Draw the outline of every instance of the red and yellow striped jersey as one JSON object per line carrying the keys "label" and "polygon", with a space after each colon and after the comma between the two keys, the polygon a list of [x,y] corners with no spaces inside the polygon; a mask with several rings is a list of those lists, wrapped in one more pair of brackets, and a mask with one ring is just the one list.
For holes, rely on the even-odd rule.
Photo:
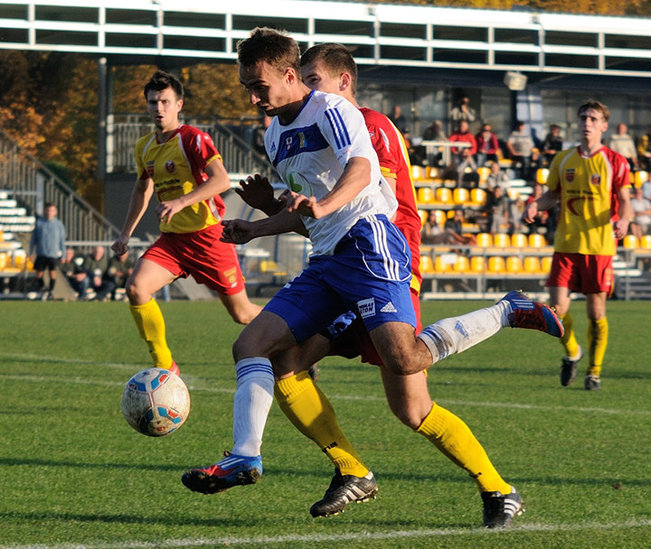
{"label": "red and yellow striped jersey", "polygon": [[[209,178],[204,170],[211,161],[221,161],[221,157],[209,135],[189,125],[181,125],[165,143],[158,143],[155,131],[139,139],[135,147],[135,158],[139,177],[142,181],[151,178],[154,182],[156,196],[160,202],[175,199],[191,192]],[[170,223],[160,223],[160,232],[183,233],[195,232],[218,223],[224,214],[225,206],[221,197],[217,195],[210,199],[191,205],[174,215]]]}
{"label": "red and yellow striped jersey", "polygon": [[560,193],[560,211],[555,237],[554,249],[558,252],[577,253],[588,255],[614,255],[616,250],[616,241],[613,235],[613,222],[618,219],[619,200],[617,194],[622,188],[629,184],[629,168],[627,160],[621,155],[604,146],[589,157],[582,156],[578,147],[568,149],[557,154],[552,161],[547,182],[549,189]]}

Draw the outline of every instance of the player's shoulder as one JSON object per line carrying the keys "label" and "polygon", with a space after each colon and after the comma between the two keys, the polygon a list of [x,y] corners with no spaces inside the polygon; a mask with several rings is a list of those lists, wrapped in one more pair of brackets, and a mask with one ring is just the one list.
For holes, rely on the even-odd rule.
{"label": "player's shoulder", "polygon": [[602,146],[600,152],[613,164],[628,163],[627,159],[621,154],[606,146]]}
{"label": "player's shoulder", "polygon": [[151,131],[137,139],[136,144],[136,148],[142,148],[147,144],[153,140],[154,140],[156,136],[156,132],[155,131]]}

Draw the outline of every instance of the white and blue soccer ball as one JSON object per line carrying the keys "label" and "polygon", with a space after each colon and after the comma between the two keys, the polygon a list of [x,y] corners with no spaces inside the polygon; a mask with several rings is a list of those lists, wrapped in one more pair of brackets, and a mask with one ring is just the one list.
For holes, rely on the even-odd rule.
{"label": "white and blue soccer ball", "polygon": [[138,432],[148,436],[159,437],[167,435],[177,430],[186,420],[189,414],[191,405],[189,392],[183,380],[177,375],[165,369],[153,367],[141,371],[134,375],[127,383],[123,390],[121,404],[123,414],[128,424]]}

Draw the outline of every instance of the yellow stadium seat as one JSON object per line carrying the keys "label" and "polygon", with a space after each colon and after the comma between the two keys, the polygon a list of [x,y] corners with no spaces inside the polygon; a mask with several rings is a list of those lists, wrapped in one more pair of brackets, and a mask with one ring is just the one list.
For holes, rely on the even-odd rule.
{"label": "yellow stadium seat", "polygon": [[477,172],[479,176],[479,183],[480,185],[484,185],[486,183],[489,176],[491,172],[490,168],[486,166],[481,166],[477,168]]}
{"label": "yellow stadium seat", "polygon": [[438,167],[432,166],[430,166],[426,168],[426,175],[428,179],[439,179],[440,177],[440,171]]}
{"label": "yellow stadium seat", "polygon": [[499,256],[492,256],[488,258],[487,272],[492,273],[503,273],[505,270],[505,261],[503,257]]}
{"label": "yellow stadium seat", "polygon": [[458,187],[453,190],[453,202],[457,205],[462,205],[470,201],[470,197],[468,189]]}
{"label": "yellow stadium seat", "polygon": [[518,248],[525,248],[529,245],[527,236],[521,233],[515,233],[511,235],[511,246]]}
{"label": "yellow stadium seat", "polygon": [[441,210],[435,210],[435,216],[436,222],[439,226],[443,226],[446,220],[447,216],[445,211]]}
{"label": "yellow stadium seat", "polygon": [[417,191],[417,202],[421,204],[432,204],[435,200],[435,194],[434,190],[430,187],[420,187]]}
{"label": "yellow stadium seat", "polygon": [[435,192],[435,201],[443,204],[447,204],[452,205],[453,201],[452,189],[445,187],[438,187]]}
{"label": "yellow stadium seat", "polygon": [[497,233],[493,235],[493,246],[501,248],[506,248],[511,246],[511,241],[509,235],[505,233]]}
{"label": "yellow stadium seat", "polygon": [[492,237],[490,233],[479,233],[476,238],[477,244],[478,246],[483,247],[490,247],[494,244],[493,243]]}
{"label": "yellow stadium seat", "polygon": [[441,255],[437,255],[435,259],[434,264],[434,269],[436,273],[440,273],[449,272],[451,269],[451,264],[445,260]]}
{"label": "yellow stadium seat", "polygon": [[427,210],[418,209],[418,213],[421,220],[421,227],[423,227],[427,220],[429,216],[429,214]]}
{"label": "yellow stadium seat", "polygon": [[640,239],[639,246],[642,248],[647,249],[651,249],[651,235],[643,235]]}
{"label": "yellow stadium seat", "polygon": [[473,188],[470,192],[470,201],[473,206],[482,206],[486,204],[487,194],[485,190],[480,188]]}
{"label": "yellow stadium seat", "polygon": [[25,250],[15,250],[13,256],[13,266],[16,268],[21,270],[26,267],[26,260],[27,258]]}
{"label": "yellow stadium seat", "polygon": [[4,270],[8,265],[10,263],[9,260],[8,254],[5,252],[0,252],[0,271]]}
{"label": "yellow stadium seat", "polygon": [[456,272],[463,273],[470,271],[470,263],[468,257],[462,255],[458,255],[452,269]]}
{"label": "yellow stadium seat", "polygon": [[506,272],[513,274],[521,273],[523,270],[523,264],[521,258],[517,256],[509,256],[506,260]]}
{"label": "yellow stadium seat", "polygon": [[470,260],[470,271],[474,273],[480,273],[484,272],[485,268],[485,258],[482,256],[473,256]]}
{"label": "yellow stadium seat", "polygon": [[433,261],[431,255],[421,255],[420,264],[420,269],[421,273],[430,273],[434,272],[434,266]]}
{"label": "yellow stadium seat", "polygon": [[541,248],[546,246],[546,241],[544,236],[540,234],[536,233],[533,233],[529,235],[529,246],[535,248]]}
{"label": "yellow stadium seat", "polygon": [[549,174],[549,169],[545,168],[539,168],[536,172],[536,182],[543,185],[546,184],[547,179]]}
{"label": "yellow stadium seat", "polygon": [[636,236],[631,234],[629,234],[624,237],[623,242],[623,247],[629,249],[634,249],[638,247],[639,247],[639,245],[638,240]]}
{"label": "yellow stadium seat", "polygon": [[541,272],[545,273],[549,273],[551,270],[552,261],[552,257],[550,256],[546,256],[541,258]]}
{"label": "yellow stadium seat", "polygon": [[540,259],[535,256],[528,256],[524,258],[523,267],[523,272],[530,274],[535,274],[541,272],[541,266]]}
{"label": "yellow stadium seat", "polygon": [[412,165],[411,167],[412,179],[417,182],[426,180],[426,175],[424,167],[419,165]]}
{"label": "yellow stadium seat", "polygon": [[649,175],[647,171],[643,170],[639,170],[639,171],[634,172],[634,185],[637,187],[641,187],[645,182],[649,180]]}

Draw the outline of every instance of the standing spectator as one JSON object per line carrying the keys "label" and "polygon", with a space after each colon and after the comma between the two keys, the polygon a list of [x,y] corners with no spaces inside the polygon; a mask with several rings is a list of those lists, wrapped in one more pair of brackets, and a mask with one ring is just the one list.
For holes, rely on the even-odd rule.
{"label": "standing spectator", "polygon": [[640,187],[634,187],[633,196],[631,200],[631,207],[633,211],[633,221],[631,224],[631,233],[635,235],[638,239],[643,235],[649,234],[649,230],[651,226],[651,201],[644,198],[642,188]]}
{"label": "standing spectator", "polygon": [[60,265],[62,271],[71,287],[77,294],[77,299],[80,300],[84,298],[90,282],[87,272],[84,266],[85,260],[84,256],[75,254],[74,248],[67,248],[65,256]]}
{"label": "standing spectator", "polygon": [[501,186],[497,185],[488,196],[485,208],[489,219],[488,225],[490,234],[503,233],[508,232],[510,227],[510,216],[511,212],[510,199]]}
{"label": "standing spectator", "polygon": [[388,117],[399,130],[400,132],[404,133],[408,128],[406,118],[403,116],[400,105],[396,104],[393,108],[392,112]]}
{"label": "standing spectator", "polygon": [[111,279],[106,277],[106,273],[108,269],[108,259],[105,254],[105,247],[98,245],[94,247],[92,252],[88,255],[84,266],[87,272],[90,281],[89,288],[92,291],[88,298],[93,300],[92,293],[97,301],[105,301],[113,291],[115,286]]}
{"label": "standing spectator", "polygon": [[42,298],[46,300],[51,298],[56,284],[57,272],[57,267],[65,252],[66,231],[64,225],[57,217],[57,209],[53,202],[48,202],[44,208],[43,217],[38,217],[30,241],[30,257],[34,264],[36,275],[37,290],[42,292],[45,286],[43,278],[46,268],[49,274],[49,286],[47,291],[42,294]]}
{"label": "standing spectator", "polygon": [[569,385],[575,378],[577,366],[583,355],[583,350],[577,342],[570,308],[572,291],[585,294],[588,323],[588,346],[589,362],[584,383],[585,390],[595,390],[601,387],[600,374],[608,340],[608,322],[606,316],[606,299],[613,287],[613,256],[616,252],[616,239],[621,239],[627,234],[632,212],[629,191],[629,165],[624,157],[602,145],[601,139],[608,127],[609,111],[606,105],[591,100],[577,108],[578,126],[581,137],[580,145],[557,154],[552,163],[547,181],[549,190],[526,207],[524,221],[530,223],[540,210],[547,210],[559,204],[560,212],[556,232],[551,270],[547,283],[550,296],[550,304],[562,318],[566,333],[561,339],[565,352],[562,362],[560,380],[563,386]]}
{"label": "standing spectator", "polygon": [[486,165],[488,161],[497,162],[498,158],[497,153],[498,153],[499,145],[497,135],[492,130],[490,124],[484,123],[481,130],[476,136],[477,148],[477,165],[480,166]]}
{"label": "standing spectator", "polygon": [[453,156],[454,165],[458,166],[464,159],[463,151],[465,150],[469,152],[470,156],[474,156],[477,151],[477,143],[473,134],[469,132],[469,126],[467,121],[461,120],[458,124],[457,131],[451,134],[449,140],[451,142],[461,142],[469,144],[469,147],[452,147],[451,152]]}
{"label": "standing spectator", "polygon": [[629,168],[632,170],[636,168],[638,164],[638,158],[634,140],[627,132],[627,126],[623,123],[619,123],[617,126],[617,133],[611,136],[608,142],[608,147],[625,157],[629,163]]}
{"label": "standing spectator", "polygon": [[651,125],[648,125],[646,134],[645,134],[639,138],[637,148],[637,153],[640,166],[643,170],[651,171]]}
{"label": "standing spectator", "polygon": [[247,325],[262,309],[248,299],[235,247],[221,241],[225,206],[220,194],[230,189],[230,181],[221,157],[209,135],[194,127],[180,123],[179,115],[183,105],[183,85],[173,75],[157,70],[144,87],[147,110],[156,129],[137,141],[135,148],[137,175],[123,229],[111,248],[118,256],[128,250],[128,242],[154,194],[160,203],[155,207],[162,235],[139,258],[126,286],[129,307],[140,336],[146,342],[154,365],[178,373],[179,369],[167,344],[164,318],[154,296],[162,287],[181,277],[192,275],[195,280],[216,291],[233,320]]}
{"label": "standing spectator", "polygon": [[498,162],[493,162],[490,166],[490,173],[487,178],[486,182],[487,190],[491,191],[498,186],[502,187],[505,192],[509,189],[510,181],[508,174],[502,170]]}
{"label": "standing spectator", "polygon": [[476,111],[470,106],[470,102],[468,97],[464,95],[458,101],[455,107],[451,109],[449,116],[450,120],[455,127],[459,121],[465,121],[469,123],[474,122],[477,118]]}
{"label": "standing spectator", "polygon": [[516,124],[516,129],[512,131],[507,140],[506,144],[510,157],[518,167],[520,177],[528,181],[531,176],[531,170],[532,164],[536,162],[537,158],[537,152],[534,147],[534,143],[532,138],[530,132],[526,131],[524,122],[518,121]]}
{"label": "standing spectator", "polygon": [[122,254],[113,256],[110,260],[104,276],[113,286],[111,293],[112,300],[116,300],[116,290],[125,288],[128,277],[132,274],[134,266],[134,262],[131,258],[129,252],[127,250]]}
{"label": "standing spectator", "polygon": [[550,129],[545,138],[542,144],[542,148],[543,160],[547,166],[550,164],[554,156],[563,149],[563,139],[561,135],[561,127],[557,124],[551,124]]}

